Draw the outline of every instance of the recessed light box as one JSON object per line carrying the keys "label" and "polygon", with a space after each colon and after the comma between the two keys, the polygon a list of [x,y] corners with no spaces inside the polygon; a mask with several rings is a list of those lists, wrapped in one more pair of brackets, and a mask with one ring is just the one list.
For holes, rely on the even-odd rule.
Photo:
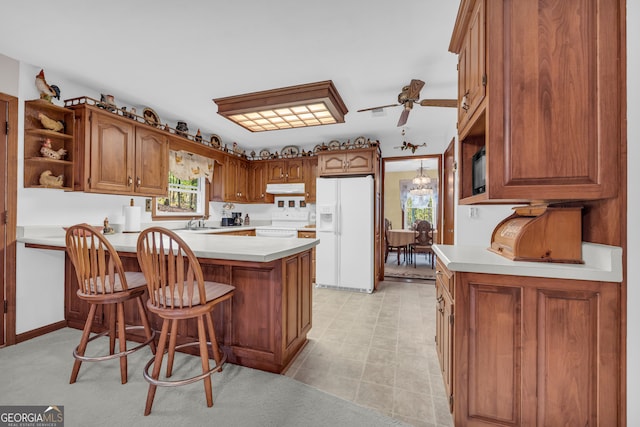
{"label": "recessed light box", "polygon": [[332,82],[332,80],[300,85],[222,98],[212,99],[218,106],[218,113],[228,119],[250,131],[255,132],[332,124],[344,122],[344,115],[349,112]]}

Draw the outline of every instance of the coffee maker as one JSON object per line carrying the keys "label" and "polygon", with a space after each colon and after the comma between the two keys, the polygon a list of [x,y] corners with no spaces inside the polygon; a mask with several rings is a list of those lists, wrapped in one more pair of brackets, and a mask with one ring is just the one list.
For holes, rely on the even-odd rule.
{"label": "coffee maker", "polygon": [[232,212],[232,225],[236,225],[237,226],[242,225],[243,220],[242,217],[242,213],[240,212]]}

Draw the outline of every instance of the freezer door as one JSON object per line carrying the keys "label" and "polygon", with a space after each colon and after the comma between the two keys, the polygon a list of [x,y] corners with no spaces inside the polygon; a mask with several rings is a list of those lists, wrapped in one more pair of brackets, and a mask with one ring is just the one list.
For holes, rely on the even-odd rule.
{"label": "freezer door", "polygon": [[348,178],[339,179],[339,199],[338,210],[339,224],[338,231],[340,262],[339,273],[340,287],[356,289],[369,292],[373,292],[374,258],[374,253],[373,249],[374,235],[373,219],[374,215],[373,180],[371,176]]}

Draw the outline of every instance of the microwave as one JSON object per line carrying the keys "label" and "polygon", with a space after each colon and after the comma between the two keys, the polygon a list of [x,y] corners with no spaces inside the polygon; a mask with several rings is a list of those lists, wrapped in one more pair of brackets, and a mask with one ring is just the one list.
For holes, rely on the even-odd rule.
{"label": "microwave", "polygon": [[483,194],[486,190],[486,151],[484,146],[479,151],[474,154],[472,158],[472,195]]}

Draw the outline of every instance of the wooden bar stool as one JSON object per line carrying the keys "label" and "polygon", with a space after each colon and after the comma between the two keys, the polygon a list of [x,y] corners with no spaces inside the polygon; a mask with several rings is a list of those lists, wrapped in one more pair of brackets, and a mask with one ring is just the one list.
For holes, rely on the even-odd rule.
{"label": "wooden bar stool", "polygon": [[[137,242],[137,255],[140,266],[145,276],[149,291],[148,310],[162,318],[163,322],[156,355],[145,366],[143,375],[149,386],[144,415],[148,415],[151,411],[157,386],[180,386],[203,380],[208,408],[213,406],[211,376],[213,372],[222,370],[222,366],[226,360],[226,354],[221,352],[217,342],[211,313],[216,305],[231,298],[234,294],[235,286],[204,280],[201,266],[194,253],[184,241],[174,232],[160,227],[153,227],[142,231]],[[202,369],[202,373],[189,378],[171,381],[159,379],[167,341],[169,339],[166,378],[171,377],[176,349],[195,345],[199,346]],[[179,321],[197,318],[198,341],[176,345],[176,339]],[[208,346],[211,348],[215,363],[214,367],[210,368]],[[154,370],[149,374],[150,365]],[[207,332],[210,338],[207,342]]]}
{"label": "wooden bar stool", "polygon": [[[90,307],[83,331],[80,343],[74,350],[73,355],[75,359],[70,380],[71,384],[75,383],[83,361],[102,361],[120,358],[121,380],[122,384],[127,383],[127,355],[149,345],[155,354],[154,332],[150,327],[142,296],[146,289],[143,274],[138,272],[125,272],[117,252],[105,237],[94,227],[84,224],[78,224],[68,228],[66,232],[66,251],[74,267],[79,287],[77,296],[88,303]],[[88,343],[106,334],[110,337],[109,354],[101,356],[84,356]],[[109,329],[90,337],[92,323],[98,306],[104,307],[109,316]],[[124,303],[130,300],[136,300],[142,326],[125,326]],[[126,332],[134,329],[144,329],[146,341],[127,350]],[[115,353],[115,339],[119,340],[119,352]]]}

